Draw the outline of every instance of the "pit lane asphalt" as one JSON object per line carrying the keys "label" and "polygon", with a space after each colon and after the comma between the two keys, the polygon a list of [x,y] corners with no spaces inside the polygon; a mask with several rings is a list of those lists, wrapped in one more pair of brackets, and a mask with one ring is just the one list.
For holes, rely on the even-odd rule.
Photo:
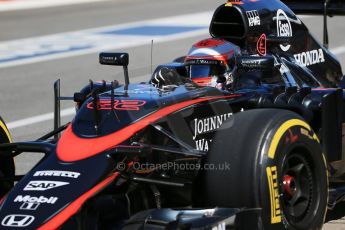
{"label": "pit lane asphalt", "polygon": [[[5,12],[0,12],[0,41],[10,40],[72,31],[150,19],[212,10],[225,1],[219,0],[209,0],[205,1],[191,0],[186,1],[182,0],[167,1],[155,0],[140,0],[134,1],[120,0],[105,2],[80,5],[48,8],[42,9]],[[89,79],[101,80],[99,79],[109,80],[116,79],[122,81],[121,68],[106,67],[98,65],[97,54],[86,55],[0,69],[0,115],[8,122],[47,113],[53,111],[53,96],[52,85],[54,80],[58,78],[62,79],[62,95],[71,95],[85,85]],[[193,43],[198,40],[207,37],[207,30],[205,35],[158,44],[154,45],[154,66],[160,63],[168,62],[177,57],[185,54]],[[132,73],[131,78],[135,81],[141,81],[145,79],[136,77],[146,75],[150,72],[150,46],[140,46],[124,50],[130,53],[130,68]],[[33,140],[52,129],[52,120],[32,125],[10,130],[15,141]],[[331,47],[339,47],[344,45],[345,26],[344,19],[335,17],[329,20],[329,27]],[[341,219],[345,214],[345,206],[339,206],[336,215],[331,216],[332,221],[326,224],[324,229],[345,229],[345,221]],[[27,171],[40,158],[32,155],[17,157],[17,167],[19,174]],[[322,17],[310,17],[302,19],[318,38],[322,40]],[[344,66],[345,64],[345,54],[337,55]],[[72,107],[73,103],[64,103],[63,108]],[[66,117],[63,121],[68,121],[73,117]]]}

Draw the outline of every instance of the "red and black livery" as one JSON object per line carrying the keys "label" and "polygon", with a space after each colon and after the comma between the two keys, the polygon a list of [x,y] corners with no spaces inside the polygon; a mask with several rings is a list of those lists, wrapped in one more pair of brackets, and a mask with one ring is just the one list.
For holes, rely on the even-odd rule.
{"label": "red and black livery", "polygon": [[[345,197],[345,151],[342,147],[343,139],[345,83],[339,62],[327,48],[328,38],[326,32],[324,44],[318,43],[295,13],[334,15],[345,15],[345,5],[340,1],[308,1],[307,5],[298,1],[284,1],[287,5],[277,0],[238,0],[225,3],[216,9],[210,25],[210,34],[214,39],[202,41],[194,46],[217,46],[222,44],[204,44],[215,39],[223,39],[241,48],[243,54],[237,57],[235,64],[240,73],[228,90],[201,86],[189,79],[185,64],[177,61],[159,66],[154,74],[163,69],[170,71],[165,82],[152,84],[153,79],[144,83],[130,84],[127,69],[129,58],[127,53],[100,53],[100,64],[124,66],[125,85],[121,85],[117,82],[92,82],[70,98],[61,96],[59,80],[55,85],[55,130],[35,141],[13,143],[4,122],[0,119],[0,196],[0,229],[244,229],[321,229],[327,209],[331,209]],[[15,175],[13,157],[28,152],[44,153],[42,160],[25,175]],[[60,126],[60,100],[71,99],[75,101],[77,113],[73,120],[65,125]]]}

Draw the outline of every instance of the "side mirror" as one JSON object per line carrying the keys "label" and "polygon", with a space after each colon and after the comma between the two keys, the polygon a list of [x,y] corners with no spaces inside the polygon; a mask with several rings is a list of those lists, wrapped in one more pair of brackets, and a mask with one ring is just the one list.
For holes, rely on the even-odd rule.
{"label": "side mirror", "polygon": [[272,71],[272,70],[274,67],[274,58],[270,56],[263,57],[251,56],[241,56],[236,59],[237,63],[237,67],[240,69],[249,70],[257,70]]}
{"label": "side mirror", "polygon": [[123,66],[128,66],[129,62],[129,57],[128,53],[100,53],[99,58],[99,60],[100,64],[105,65]]}
{"label": "side mirror", "polygon": [[125,82],[124,89],[126,91],[128,90],[129,80],[128,68],[129,60],[129,54],[127,53],[106,53],[104,52],[99,54],[99,60],[100,64],[105,65],[123,66]]}

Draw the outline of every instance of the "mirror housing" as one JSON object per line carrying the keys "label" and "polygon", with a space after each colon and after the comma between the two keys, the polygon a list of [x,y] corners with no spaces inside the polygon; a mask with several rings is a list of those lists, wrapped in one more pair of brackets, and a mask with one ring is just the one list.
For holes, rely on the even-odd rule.
{"label": "mirror housing", "polygon": [[274,67],[274,58],[271,56],[266,56],[262,57],[258,56],[241,56],[241,57],[236,58],[237,66],[239,69],[250,70],[257,70],[272,71],[272,70]]}
{"label": "mirror housing", "polygon": [[129,54],[127,53],[108,53],[104,52],[99,54],[99,60],[100,64],[105,65],[123,66],[125,83],[124,88],[125,92],[126,91],[128,90],[129,80],[128,68],[129,60]]}
{"label": "mirror housing", "polygon": [[99,54],[99,60],[100,64],[105,65],[124,66],[128,66],[129,62],[129,54],[127,53],[108,53],[104,52]]}

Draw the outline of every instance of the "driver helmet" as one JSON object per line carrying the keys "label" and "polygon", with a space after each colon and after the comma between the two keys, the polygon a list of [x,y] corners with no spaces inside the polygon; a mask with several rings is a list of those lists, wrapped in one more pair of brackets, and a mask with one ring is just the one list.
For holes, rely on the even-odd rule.
{"label": "driver helmet", "polygon": [[191,80],[197,84],[201,86],[211,86],[219,88],[222,88],[226,85],[230,85],[233,81],[233,76],[236,69],[235,61],[236,57],[241,55],[241,51],[239,47],[225,40],[221,39],[213,38],[203,40],[193,45],[185,59],[184,63],[187,69],[188,75]]}

